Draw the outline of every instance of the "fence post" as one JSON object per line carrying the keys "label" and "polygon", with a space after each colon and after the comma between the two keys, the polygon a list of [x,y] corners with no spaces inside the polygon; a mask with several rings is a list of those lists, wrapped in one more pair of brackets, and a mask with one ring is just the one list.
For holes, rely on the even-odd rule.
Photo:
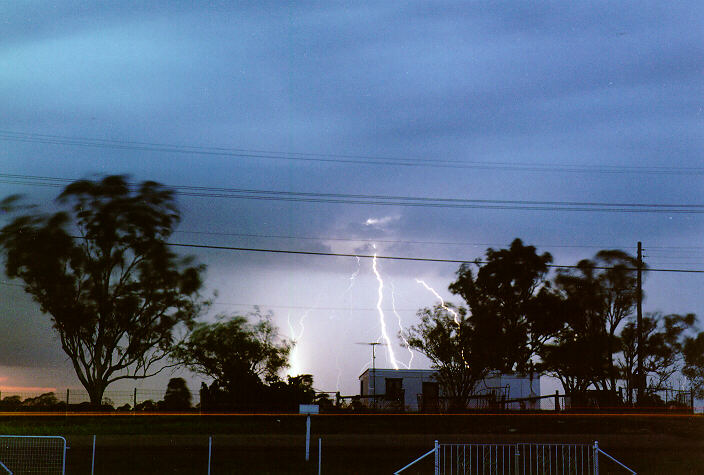
{"label": "fence post", "polygon": [[70,391],[68,387],[66,390],[66,405],[68,409],[69,403]]}
{"label": "fence post", "polygon": [[94,469],[95,451],[96,439],[96,435],[93,435],[92,451],[91,466],[91,475],[95,474],[94,473]]}
{"label": "fence post", "polygon": [[137,400],[137,389],[135,386],[133,393],[133,410],[136,410]]}
{"label": "fence post", "polygon": [[598,445],[598,441],[594,441],[593,453],[594,463],[594,475],[599,475],[599,459],[598,455],[599,451]]}
{"label": "fence post", "polygon": [[691,387],[690,390],[690,406],[693,414],[695,413],[694,400],[694,391]]}
{"label": "fence post", "polygon": [[558,412],[560,411],[559,398],[559,390],[557,390],[555,391],[554,402],[554,409],[557,413]]}
{"label": "fence post", "polygon": [[310,415],[308,415],[306,421],[306,435],[305,456],[305,461],[307,462],[309,461],[310,443],[310,434],[311,420]]}
{"label": "fence post", "polygon": [[208,452],[208,465],[207,474],[210,475],[211,473],[211,465],[212,445],[212,436],[209,437]]}
{"label": "fence post", "polygon": [[318,475],[321,475],[321,459],[322,445],[321,438],[319,438],[318,441],[319,442],[318,447]]}
{"label": "fence post", "polygon": [[439,449],[439,445],[438,440],[435,440],[434,445],[435,443],[435,456],[434,469],[434,473],[435,475],[439,475],[440,474],[440,470]]}

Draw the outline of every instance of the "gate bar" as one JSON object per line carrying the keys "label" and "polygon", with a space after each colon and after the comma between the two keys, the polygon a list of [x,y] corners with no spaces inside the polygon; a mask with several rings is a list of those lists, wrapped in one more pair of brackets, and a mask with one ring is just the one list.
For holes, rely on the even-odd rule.
{"label": "gate bar", "polygon": [[435,441],[435,447],[426,453],[422,455],[416,459],[394,473],[394,475],[397,475],[403,471],[429,455],[435,453],[436,455],[435,460],[435,464],[436,474],[439,469],[439,461],[437,457],[438,441]]}
{"label": "gate bar", "polygon": [[595,441],[594,446],[595,451],[598,458],[598,453],[600,453],[604,455],[622,467],[627,470],[632,474],[636,474],[637,473],[607,453],[600,449],[598,445],[598,441]]}

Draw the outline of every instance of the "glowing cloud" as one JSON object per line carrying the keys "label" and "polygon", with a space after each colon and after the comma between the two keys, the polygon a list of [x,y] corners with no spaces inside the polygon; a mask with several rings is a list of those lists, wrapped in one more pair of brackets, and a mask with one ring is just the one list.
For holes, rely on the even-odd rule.
{"label": "glowing cloud", "polygon": [[394,221],[396,221],[400,218],[393,216],[388,216],[380,218],[369,218],[364,222],[365,226],[375,226],[380,227]]}

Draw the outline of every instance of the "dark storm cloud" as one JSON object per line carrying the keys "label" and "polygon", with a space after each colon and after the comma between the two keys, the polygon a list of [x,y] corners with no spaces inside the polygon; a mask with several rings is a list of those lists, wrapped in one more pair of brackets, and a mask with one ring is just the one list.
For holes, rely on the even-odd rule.
{"label": "dark storm cloud", "polygon": [[[78,178],[130,172],[135,182],[151,178],[166,184],[309,192],[481,199],[700,203],[704,198],[700,173],[609,173],[613,166],[701,167],[703,131],[704,11],[701,2],[416,2],[356,3],[208,2],[207,6],[184,1],[128,2],[11,2],[0,8],[3,30],[0,46],[0,130],[131,141],[314,154],[338,154],[428,160],[409,167],[181,154],[125,149],[1,141],[0,158],[5,173]],[[488,245],[501,248],[518,236],[566,264],[593,255],[592,249],[548,248],[549,244],[662,245],[700,246],[701,215],[681,215],[428,208],[252,200],[178,196],[184,218],[173,241],[213,245],[329,252],[357,252],[386,254],[471,259],[481,256]],[[305,300],[306,291],[269,280],[267,272],[279,270],[304,287],[320,272],[355,272],[356,260],[186,249],[208,265],[213,287],[252,290],[268,299]],[[32,360],[26,341],[52,338],[50,328],[5,305],[0,330],[18,329],[0,352],[0,365]],[[431,269],[446,288],[456,266],[384,262],[383,271],[401,276]],[[439,166],[438,160],[548,165],[534,171]],[[21,191],[46,204],[59,192],[0,182],[0,196]],[[551,170],[550,165],[605,166],[589,173]],[[262,289],[252,289],[247,275],[263,268]],[[55,360],[39,351],[35,365]],[[239,294],[238,301],[249,302],[256,298]],[[338,306],[333,294],[327,306]],[[465,245],[433,245],[438,241]]]}

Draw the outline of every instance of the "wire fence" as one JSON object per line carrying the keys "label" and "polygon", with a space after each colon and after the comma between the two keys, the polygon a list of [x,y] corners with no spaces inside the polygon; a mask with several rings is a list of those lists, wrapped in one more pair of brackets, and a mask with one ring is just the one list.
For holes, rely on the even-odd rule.
{"label": "wire fence", "polygon": [[[90,397],[87,391],[83,389],[68,388],[61,391],[50,392],[30,391],[0,391],[0,411],[78,410],[92,407],[90,403]],[[103,393],[102,405],[116,410],[136,410],[149,411],[163,409],[166,390],[135,388],[131,390],[110,390]],[[181,392],[181,399],[189,401],[188,406],[195,409],[200,408],[200,391],[190,390]]]}
{"label": "wire fence", "polygon": [[[450,397],[437,397],[430,401],[424,401],[422,394],[417,395],[418,406],[410,412],[443,413],[462,411],[550,412],[573,411],[620,411],[634,409],[658,411],[679,411],[696,412],[692,391],[675,391],[668,389],[655,394],[659,397],[655,403],[652,398],[644,404],[638,405],[629,404],[615,393],[590,391],[577,397],[559,393],[521,398],[493,398],[482,395],[470,398],[470,404],[461,405]],[[166,389],[134,388],[130,390],[110,390],[103,393],[102,408],[108,410],[125,411],[214,410],[218,407],[210,403],[210,407],[202,407],[200,390],[180,390],[177,406],[165,403]],[[86,390],[73,388],[51,392],[29,391],[0,391],[0,412],[27,411],[75,411],[95,409]],[[334,399],[316,397],[315,402],[320,404],[323,410],[337,411],[344,410],[358,412],[409,412],[409,408],[403,406],[403,399],[390,398],[382,394],[374,396],[341,396],[337,393]],[[246,410],[268,410],[266,401],[250,403]],[[294,403],[291,407],[295,410],[298,406]],[[319,397],[329,393],[318,393]],[[223,407],[227,411],[233,408]]]}

